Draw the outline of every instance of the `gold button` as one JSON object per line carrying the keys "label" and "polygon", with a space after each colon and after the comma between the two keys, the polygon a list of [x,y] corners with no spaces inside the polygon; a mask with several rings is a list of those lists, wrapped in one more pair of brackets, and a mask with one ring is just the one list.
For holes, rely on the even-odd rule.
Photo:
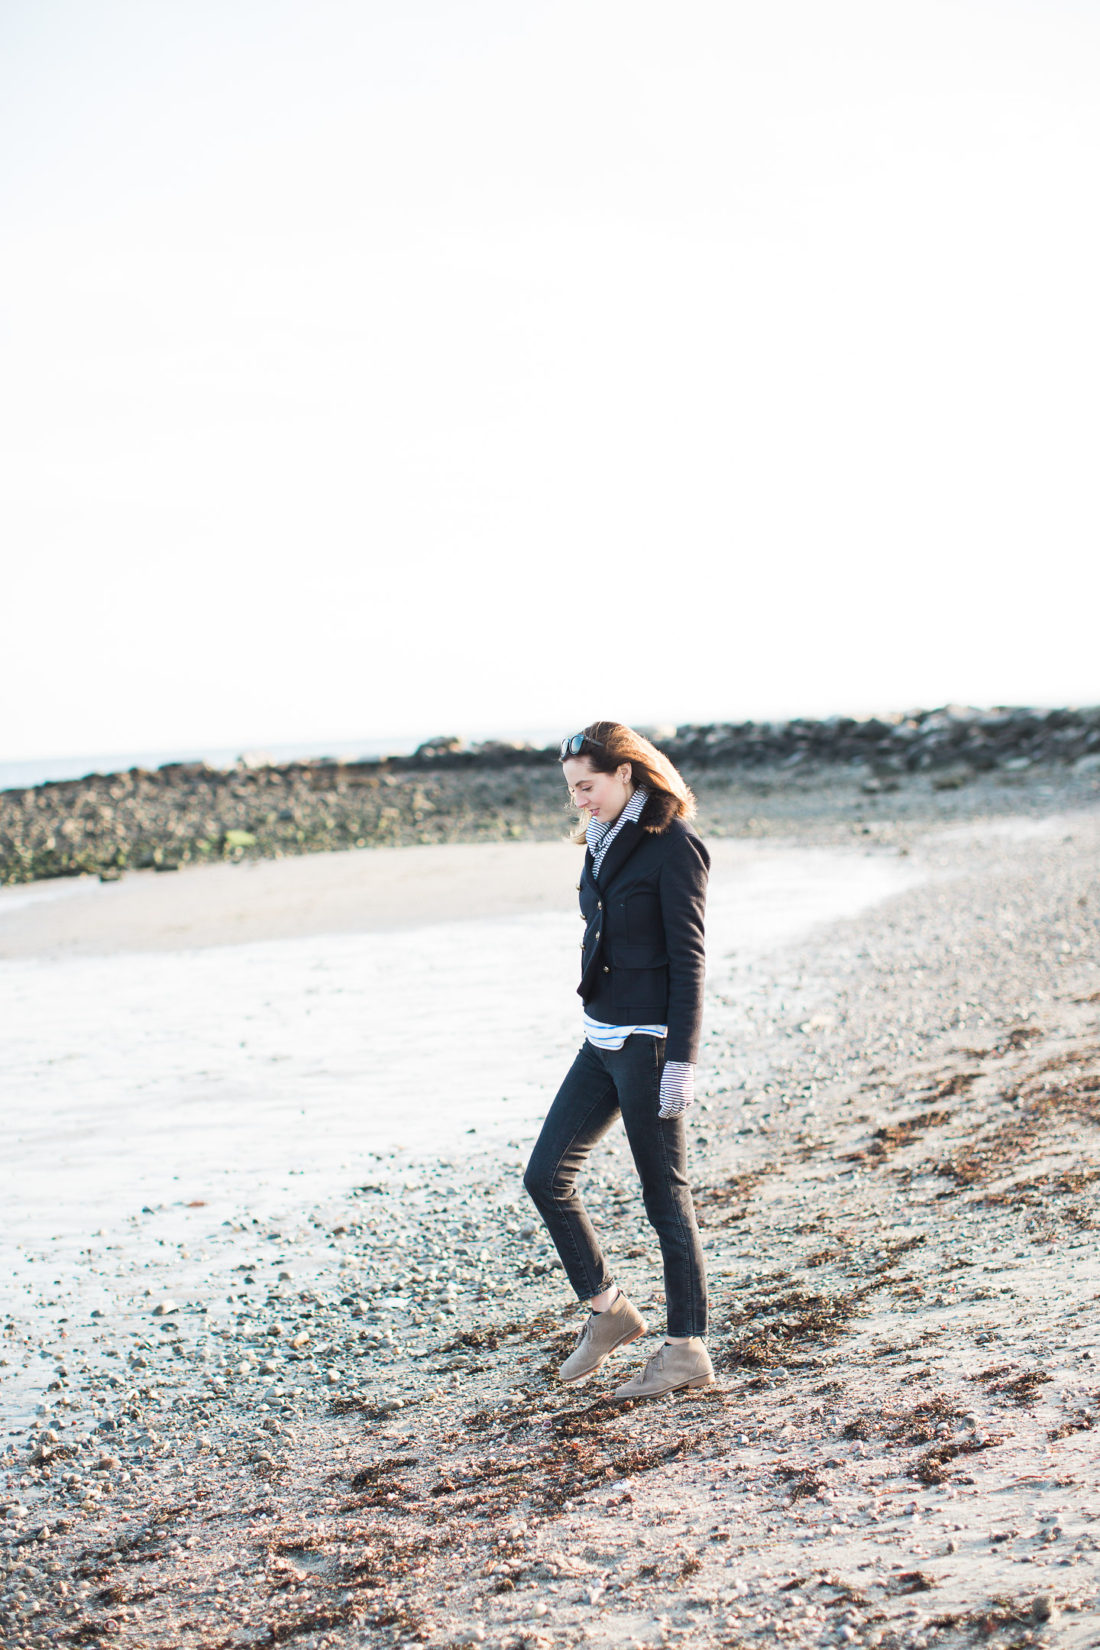
{"label": "gold button", "polygon": [[579,881],[575,886],[577,891],[580,891],[581,887],[581,883]]}
{"label": "gold button", "polygon": [[601,936],[601,932],[596,930],[595,939],[598,940]]}
{"label": "gold button", "polygon": [[598,909],[602,910],[602,901],[597,900],[599,901],[597,903]]}
{"label": "gold button", "polygon": [[610,970],[609,966],[605,965],[603,969],[604,972],[610,972]]}

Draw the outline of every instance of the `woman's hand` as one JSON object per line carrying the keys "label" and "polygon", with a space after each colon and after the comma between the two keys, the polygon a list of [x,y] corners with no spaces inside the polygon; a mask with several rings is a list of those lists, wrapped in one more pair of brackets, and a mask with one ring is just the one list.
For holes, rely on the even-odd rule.
{"label": "woman's hand", "polygon": [[669,1118],[681,1115],[693,1104],[695,1065],[684,1062],[666,1061],[662,1071],[659,1096],[659,1118]]}

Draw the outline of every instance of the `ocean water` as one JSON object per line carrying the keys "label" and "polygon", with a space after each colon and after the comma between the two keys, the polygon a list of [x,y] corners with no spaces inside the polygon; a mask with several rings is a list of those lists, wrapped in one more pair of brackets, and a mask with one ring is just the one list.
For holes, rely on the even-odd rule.
{"label": "ocean water", "polygon": [[412,753],[420,739],[394,737],[386,739],[297,743],[246,747],[242,745],[223,747],[197,745],[171,750],[161,748],[66,755],[0,761],[0,790],[29,788],[46,782],[82,778],[91,774],[113,774],[137,767],[153,770],[167,763],[204,761],[215,768],[231,768],[245,753],[261,754],[275,762],[340,757],[360,759]]}
{"label": "ocean water", "polygon": [[457,733],[468,745],[496,738],[531,743],[540,749],[556,742],[558,736],[552,729],[506,730],[474,730],[439,728],[414,735],[373,736],[358,739],[314,740],[289,743],[262,743],[213,746],[200,744],[174,749],[139,749],[7,760],[0,758],[0,790],[28,788],[51,781],[82,778],[92,773],[107,774],[122,772],[134,766],[153,770],[167,763],[203,761],[216,768],[231,768],[242,755],[261,756],[277,763],[330,757],[357,760],[411,754],[419,744],[429,739]]}
{"label": "ocean water", "polygon": [[[577,926],[575,914],[543,914],[456,921],[395,932],[322,935],[168,952],[0,962],[0,1012],[6,1035],[0,1090],[6,1144],[0,1174],[4,1241],[34,1245],[112,1225],[149,1204],[198,1201],[226,1210],[287,1193],[292,1177],[306,1175],[313,1190],[352,1186],[379,1153],[443,1154],[530,1140],[579,1042],[580,1006],[576,996]],[[708,910],[708,993],[721,997],[751,978],[755,992],[767,991],[771,958],[818,923],[857,911],[905,886],[915,874],[897,859],[853,852],[785,849],[744,854],[712,876]],[[58,892],[0,890],[0,926],[7,911]]]}

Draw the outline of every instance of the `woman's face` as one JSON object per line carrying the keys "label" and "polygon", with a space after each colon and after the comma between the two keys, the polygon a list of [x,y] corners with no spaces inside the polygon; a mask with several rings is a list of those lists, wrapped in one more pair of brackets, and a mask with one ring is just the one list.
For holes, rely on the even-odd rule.
{"label": "woman's face", "polygon": [[618,817],[633,791],[631,780],[631,765],[625,762],[612,774],[595,771],[588,756],[567,759],[561,766],[574,804],[578,809],[586,810],[591,818],[608,824]]}

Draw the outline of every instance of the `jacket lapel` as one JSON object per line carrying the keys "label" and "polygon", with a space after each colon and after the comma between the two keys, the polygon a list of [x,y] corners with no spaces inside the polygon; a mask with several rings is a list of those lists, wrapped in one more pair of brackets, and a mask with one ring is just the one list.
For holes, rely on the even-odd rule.
{"label": "jacket lapel", "polygon": [[643,828],[639,821],[628,821],[621,828],[608,848],[600,869],[596,884],[602,892],[606,892],[614,878],[620,871],[643,837]]}

